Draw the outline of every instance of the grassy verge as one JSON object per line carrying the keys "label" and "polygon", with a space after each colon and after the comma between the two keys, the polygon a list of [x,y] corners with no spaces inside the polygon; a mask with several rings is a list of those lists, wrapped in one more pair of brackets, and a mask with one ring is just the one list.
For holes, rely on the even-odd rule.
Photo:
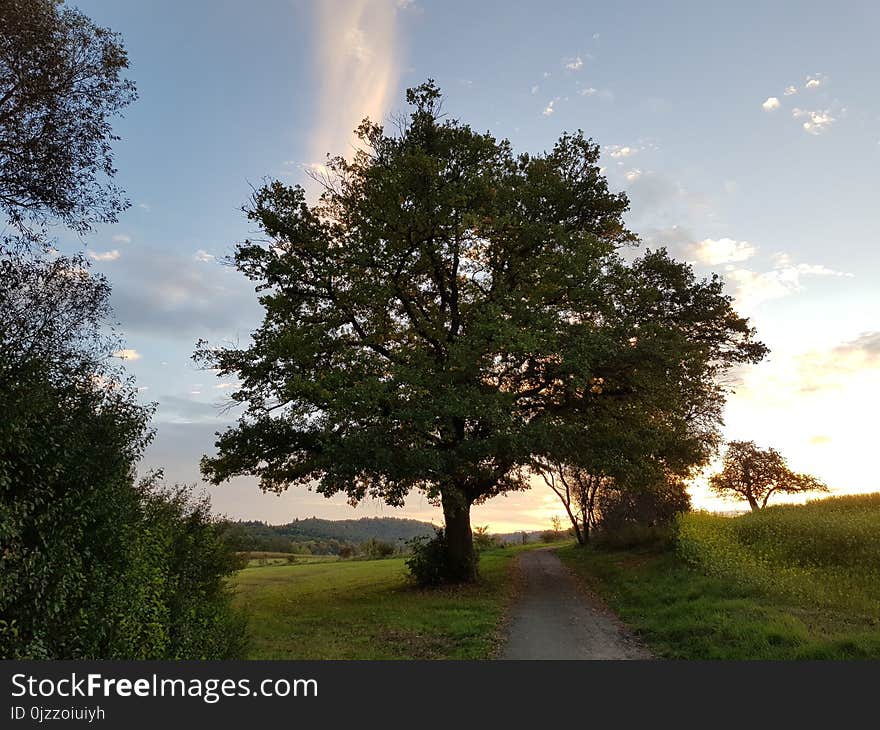
{"label": "grassy verge", "polygon": [[880,659],[880,616],[852,610],[849,605],[821,605],[763,590],[757,585],[749,586],[727,576],[709,576],[684,562],[673,552],[639,548],[617,551],[562,547],[558,552],[562,560],[614,609],[626,623],[640,634],[658,656],[679,659]]}
{"label": "grassy verge", "polygon": [[248,610],[251,644],[250,659],[478,659],[490,657],[495,648],[505,608],[513,594],[512,561],[520,546],[486,552],[480,560],[480,582],[471,586],[429,590],[416,589],[408,583],[403,558],[245,568],[236,575],[236,602]]}

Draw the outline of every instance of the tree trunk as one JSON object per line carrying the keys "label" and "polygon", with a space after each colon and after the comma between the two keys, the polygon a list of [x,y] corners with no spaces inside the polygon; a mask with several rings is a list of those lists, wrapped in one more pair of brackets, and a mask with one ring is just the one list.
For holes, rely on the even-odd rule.
{"label": "tree trunk", "polygon": [[477,574],[477,565],[473,542],[470,520],[470,501],[466,499],[460,490],[455,489],[444,491],[441,498],[444,514],[447,549],[447,568],[449,581],[458,582],[472,582],[476,580]]}
{"label": "tree trunk", "polygon": [[755,497],[750,494],[747,494],[746,497],[752,511],[759,511],[760,507]]}

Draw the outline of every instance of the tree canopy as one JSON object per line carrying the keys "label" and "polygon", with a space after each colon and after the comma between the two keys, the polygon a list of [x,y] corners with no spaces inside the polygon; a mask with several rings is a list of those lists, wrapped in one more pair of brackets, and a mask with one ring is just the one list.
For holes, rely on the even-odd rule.
{"label": "tree canopy", "polygon": [[660,249],[632,261],[625,255],[638,239],[623,223],[628,198],[610,191],[599,167],[599,146],[579,133],[562,135],[549,153],[516,155],[508,143],[440,114],[440,90],[430,81],[406,93],[413,110],[394,135],[366,119],[357,131],[363,146],[351,160],[328,158],[321,197],[310,206],[303,188],[272,181],[256,192],[247,214],[266,234],[266,240],[240,243],[234,256],[237,267],[256,282],[266,317],[246,348],[216,348],[202,342],[195,357],[223,375],[236,373],[242,385],[234,398],[248,407],[236,426],[219,436],[217,455],[202,460],[203,473],[216,483],[240,474],[256,474],[265,490],[281,491],[292,485],[312,485],[326,495],[344,492],[353,503],[369,496],[400,506],[411,489],[420,489],[443,506],[450,562],[463,580],[475,574],[469,515],[471,505],[507,491],[527,488],[535,458],[574,459],[594,423],[623,444],[615,459],[640,450],[639,467],[655,462],[681,469],[709,457],[724,395],[714,378],[733,363],[758,361],[765,351],[747,322],[734,312],[717,276],[704,282]]}
{"label": "tree canopy", "polygon": [[816,477],[806,474],[793,472],[780,452],[772,448],[762,449],[753,441],[730,441],[724,458],[722,471],[712,476],[709,482],[710,489],[721,496],[746,500],[753,511],[765,507],[772,495],[777,493],[792,494],[808,492],[829,492],[829,487]]}
{"label": "tree canopy", "polygon": [[115,171],[111,143],[116,140],[110,121],[137,96],[133,82],[121,77],[129,63],[119,34],[97,26],[77,9],[66,8],[54,0],[0,0],[0,141],[0,209],[14,229],[29,242],[37,241],[48,224],[57,222],[81,233],[90,230],[96,223],[111,222],[129,205],[112,181]]}

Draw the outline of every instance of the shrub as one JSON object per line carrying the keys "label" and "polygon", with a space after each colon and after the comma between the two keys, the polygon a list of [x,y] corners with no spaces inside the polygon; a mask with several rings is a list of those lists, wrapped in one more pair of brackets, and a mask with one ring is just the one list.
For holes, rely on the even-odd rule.
{"label": "shrub", "polygon": [[630,536],[661,534],[663,529],[653,531],[644,528],[663,528],[671,524],[676,514],[689,511],[691,507],[690,498],[682,481],[675,478],[661,481],[657,484],[638,488],[613,484],[603,487],[597,494],[598,529],[606,534],[629,532]]}
{"label": "shrub", "polygon": [[488,534],[488,526],[478,526],[473,529],[473,539],[475,548],[478,553],[490,549],[498,547],[501,543],[497,536]]}
{"label": "shrub", "polygon": [[395,546],[391,543],[371,538],[364,543],[363,548],[364,553],[369,557],[373,559],[378,559],[392,556],[395,552]]}
{"label": "shrub", "polygon": [[444,530],[436,527],[436,535],[432,538],[419,537],[407,542],[411,550],[411,555],[406,559],[405,563],[412,578],[417,585],[425,587],[441,585],[449,580],[449,572],[447,560],[447,545]]}

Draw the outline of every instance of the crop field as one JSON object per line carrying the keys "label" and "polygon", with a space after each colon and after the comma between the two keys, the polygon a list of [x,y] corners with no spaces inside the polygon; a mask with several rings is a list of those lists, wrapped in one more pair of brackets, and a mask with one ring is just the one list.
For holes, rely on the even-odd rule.
{"label": "crop field", "polygon": [[242,569],[235,577],[236,603],[249,613],[250,659],[477,659],[490,657],[495,649],[505,608],[513,594],[512,560],[520,550],[536,546],[519,546],[485,552],[480,561],[480,580],[476,585],[444,589],[420,590],[409,584],[403,557],[374,560],[351,560],[288,565],[266,565]]}
{"label": "crop field", "polygon": [[709,574],[735,580],[771,594],[788,597],[832,609],[842,609],[873,616],[880,615],[880,493],[824,499],[802,505],[786,505],[770,507],[732,519],[704,513],[694,513],[680,516],[676,544],[680,558]]}
{"label": "crop field", "polygon": [[679,517],[674,550],[645,547],[622,551],[563,549],[559,555],[599,593],[662,657],[694,659],[759,659],[880,658],[880,494],[828,498],[803,505],[776,506],[734,518],[698,512]]}

